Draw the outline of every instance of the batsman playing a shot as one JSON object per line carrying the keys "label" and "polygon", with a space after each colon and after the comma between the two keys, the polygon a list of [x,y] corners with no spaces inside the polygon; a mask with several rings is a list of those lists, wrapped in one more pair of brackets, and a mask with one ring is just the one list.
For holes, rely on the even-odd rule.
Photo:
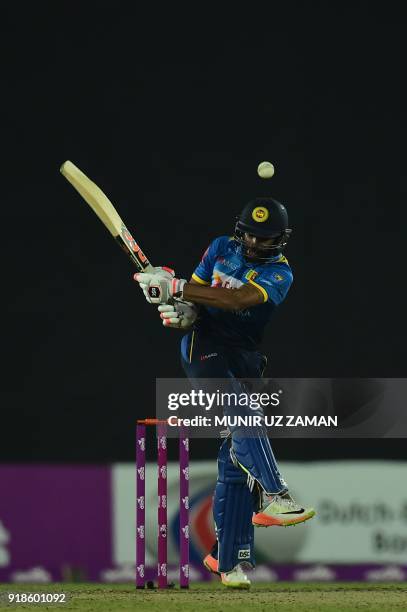
{"label": "batsman playing a shot", "polygon": [[[156,304],[165,327],[186,330],[181,342],[182,365],[189,379],[216,378],[231,379],[231,384],[241,378],[262,378],[267,359],[258,349],[264,329],[276,309],[284,300],[293,280],[293,274],[287,260],[282,253],[291,234],[286,207],[272,198],[257,198],[246,205],[238,218],[233,237],[223,236],[216,238],[205,252],[190,281],[176,278],[174,272],[165,267],[156,268],[154,273],[137,273],[134,277],[141,287],[148,302]],[[217,541],[211,553],[206,556],[204,563],[209,570],[219,574],[224,585],[234,588],[248,588],[250,583],[241,566],[242,562],[254,565],[254,526],[285,526],[298,524],[312,518],[316,512],[311,508],[305,508],[294,501],[278,467],[267,435],[246,437],[238,436],[231,427],[231,435],[222,442],[218,457],[218,475],[213,501],[213,514],[216,527]]]}

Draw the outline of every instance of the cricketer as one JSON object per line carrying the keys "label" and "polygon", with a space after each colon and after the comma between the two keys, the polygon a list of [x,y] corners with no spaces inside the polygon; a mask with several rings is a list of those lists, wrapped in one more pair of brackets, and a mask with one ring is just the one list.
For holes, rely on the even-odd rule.
{"label": "cricketer", "polygon": [[[231,379],[231,386],[243,378],[261,378],[268,359],[258,350],[264,330],[276,309],[284,300],[293,281],[292,271],[283,252],[291,234],[286,207],[271,197],[251,200],[238,216],[233,236],[222,236],[215,239],[207,249],[189,281],[176,278],[173,271],[164,267],[155,268],[155,273],[138,273],[133,276],[139,284],[148,302],[156,304],[165,327],[186,330],[181,342],[181,358],[185,373],[190,379],[205,378]],[[294,501],[280,472],[267,435],[243,437],[230,428],[230,435],[221,442],[218,458],[218,474],[213,500],[213,511],[217,540],[212,551],[203,559],[207,569],[219,575],[224,586],[235,588],[249,588],[250,582],[244,571],[244,564],[254,567],[254,527],[287,526],[303,522],[315,516],[314,508],[306,508]]]}

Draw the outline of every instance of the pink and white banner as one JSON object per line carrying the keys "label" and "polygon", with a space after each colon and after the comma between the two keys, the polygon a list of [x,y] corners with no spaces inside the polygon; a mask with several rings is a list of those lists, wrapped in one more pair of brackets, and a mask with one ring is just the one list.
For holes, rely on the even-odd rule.
{"label": "pink and white banner", "polygon": [[[117,464],[112,466],[0,466],[0,582],[96,581],[109,582],[132,582],[135,574],[135,465]],[[315,505],[318,513],[315,519],[295,529],[270,528],[256,531],[256,557],[258,566],[252,580],[407,580],[407,495],[401,483],[407,480],[407,464],[400,462],[344,462],[287,463],[280,466],[297,499]],[[190,529],[191,581],[212,579],[200,562],[215,540],[211,507],[216,472],[214,462],[190,462]],[[154,579],[157,547],[157,466],[149,463],[146,469],[146,548],[147,579]],[[178,464],[169,462],[168,467],[168,541],[169,579],[178,578],[178,486]],[[387,483],[385,497],[377,482]]]}
{"label": "pink and white banner", "polygon": [[66,466],[19,466],[0,466],[0,582],[17,581],[34,582],[38,581],[74,579],[99,580],[101,568],[110,567],[112,555],[111,518],[112,514],[111,471],[110,467]]}

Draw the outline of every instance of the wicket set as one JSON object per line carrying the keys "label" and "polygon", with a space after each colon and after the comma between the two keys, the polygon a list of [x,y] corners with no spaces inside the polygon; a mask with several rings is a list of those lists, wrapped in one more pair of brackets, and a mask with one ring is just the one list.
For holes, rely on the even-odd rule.
{"label": "wicket set", "polygon": [[[139,590],[145,587],[145,542],[146,538],[145,519],[146,430],[146,426],[155,426],[157,435],[158,501],[157,516],[158,520],[157,565],[157,578],[158,588],[167,588],[167,535],[168,531],[167,510],[167,422],[156,419],[137,420],[136,439],[136,586]],[[180,588],[189,588],[189,439],[186,434],[185,430],[180,429],[179,438],[179,475],[180,479],[179,494],[179,575]]]}

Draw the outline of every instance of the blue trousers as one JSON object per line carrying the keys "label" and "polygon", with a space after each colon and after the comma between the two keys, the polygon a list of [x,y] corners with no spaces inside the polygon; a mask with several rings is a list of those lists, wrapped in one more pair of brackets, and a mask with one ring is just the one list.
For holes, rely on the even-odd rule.
{"label": "blue trousers", "polygon": [[[286,485],[279,472],[268,437],[248,439],[239,438],[231,443],[229,439],[222,443],[218,457],[218,476],[215,490],[213,511],[218,541],[218,549],[219,571],[229,571],[239,563],[244,561],[254,566],[252,513],[259,509],[261,501],[261,490],[270,493],[279,493],[287,490]],[[212,338],[193,331],[184,336],[181,343],[182,366],[189,379],[210,378],[230,379],[232,389],[237,379],[244,378],[261,378],[267,362],[266,357],[257,351],[251,351],[222,345]],[[251,487],[247,486],[249,472]],[[243,458],[240,464],[238,458]]]}

